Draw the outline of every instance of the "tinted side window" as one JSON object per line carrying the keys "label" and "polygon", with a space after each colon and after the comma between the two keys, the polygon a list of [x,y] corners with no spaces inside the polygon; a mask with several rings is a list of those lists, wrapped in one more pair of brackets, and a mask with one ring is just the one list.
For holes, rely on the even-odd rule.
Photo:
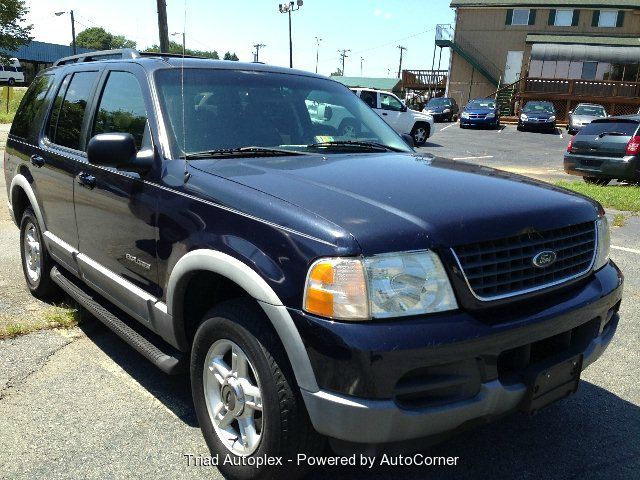
{"label": "tinted side window", "polygon": [[135,138],[138,148],[145,146],[143,140],[145,135],[148,116],[141,87],[133,73],[113,71],[109,75],[101,96],[93,128],[92,135],[115,132],[120,133],[130,133]]}
{"label": "tinted side window", "polygon": [[360,97],[369,107],[373,108],[377,108],[377,97],[376,99],[377,94],[374,92],[366,91],[362,91]]}
{"label": "tinted side window", "polygon": [[394,97],[390,95],[385,94],[381,94],[381,107],[383,110],[398,111],[402,111],[403,107],[401,103]]}
{"label": "tinted side window", "polygon": [[11,129],[11,134],[21,137],[27,138],[31,127],[41,109],[48,91],[53,82],[53,75],[45,75],[37,78],[28,89],[15,116]]}
{"label": "tinted side window", "polygon": [[50,120],[49,129],[49,139],[56,144],[78,150],[82,148],[81,139],[82,124],[87,105],[91,95],[94,84],[98,76],[98,72],[78,72],[74,74],[65,91],[64,84],[58,92]]}

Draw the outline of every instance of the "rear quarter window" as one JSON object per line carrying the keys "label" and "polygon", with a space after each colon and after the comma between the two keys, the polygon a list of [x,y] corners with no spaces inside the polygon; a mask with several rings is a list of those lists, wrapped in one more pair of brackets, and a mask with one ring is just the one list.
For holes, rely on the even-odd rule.
{"label": "rear quarter window", "polygon": [[592,122],[581,129],[578,133],[579,136],[597,136],[603,133],[618,133],[627,136],[634,136],[638,129],[639,123],[634,121],[605,121],[603,122]]}
{"label": "rear quarter window", "polygon": [[18,109],[14,118],[10,133],[18,137],[27,138],[32,127],[42,109],[46,96],[53,82],[54,75],[44,75],[36,78],[27,91]]}

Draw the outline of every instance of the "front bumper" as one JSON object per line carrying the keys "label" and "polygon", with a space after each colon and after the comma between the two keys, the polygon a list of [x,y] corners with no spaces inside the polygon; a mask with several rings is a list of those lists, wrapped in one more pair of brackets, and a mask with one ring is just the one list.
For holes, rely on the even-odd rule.
{"label": "front bumper", "polygon": [[556,121],[525,121],[519,120],[519,126],[524,129],[531,130],[550,131],[554,131],[556,128]]}
{"label": "front bumper", "polygon": [[485,127],[496,126],[499,121],[499,117],[487,118],[464,118],[460,117],[460,124],[464,126],[475,126],[480,127],[484,126]]}
{"label": "front bumper", "polygon": [[630,180],[640,179],[640,156],[628,156],[621,158],[610,158],[606,157],[585,155],[570,153],[566,153],[564,157],[564,168],[565,172],[572,175],[611,178]]}
{"label": "front bumper", "polygon": [[487,421],[517,409],[527,394],[527,388],[507,358],[529,351],[531,358],[529,366],[535,365],[532,357],[556,342],[566,340],[566,346],[553,351],[553,356],[584,353],[583,368],[597,359],[609,344],[617,327],[623,280],[620,271],[611,263],[563,297],[563,301],[504,324],[487,325],[469,314],[457,312],[394,323],[345,324],[313,318],[300,312],[293,315],[308,352],[321,390],[317,392],[302,392],[313,426],[322,434],[347,442],[370,444],[381,444],[438,436],[476,422]]}
{"label": "front bumper", "polygon": [[426,113],[431,116],[432,116],[435,122],[442,121],[451,118],[455,115],[450,112],[445,113],[441,112],[432,112],[434,113],[424,112]]}

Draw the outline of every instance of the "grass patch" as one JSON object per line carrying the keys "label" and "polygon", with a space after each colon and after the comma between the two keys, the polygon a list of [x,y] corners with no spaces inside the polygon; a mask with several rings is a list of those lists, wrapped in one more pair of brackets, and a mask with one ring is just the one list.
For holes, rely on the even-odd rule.
{"label": "grass patch", "polygon": [[605,207],[617,210],[634,212],[635,213],[640,212],[640,187],[632,186],[602,186],[592,185],[580,182],[575,182],[559,181],[556,185],[582,194],[592,198],[598,201]]}
{"label": "grass patch", "polygon": [[17,89],[16,87],[12,88],[9,99],[9,107],[7,111],[7,87],[2,87],[0,90],[0,123],[12,123],[13,120],[18,107],[27,89],[19,87]]}
{"label": "grass patch", "polygon": [[68,329],[77,326],[80,320],[80,313],[77,309],[73,309],[65,306],[54,306],[44,312],[41,319],[35,323],[17,322],[9,323],[4,327],[0,327],[0,339],[8,339],[42,330],[59,328]]}

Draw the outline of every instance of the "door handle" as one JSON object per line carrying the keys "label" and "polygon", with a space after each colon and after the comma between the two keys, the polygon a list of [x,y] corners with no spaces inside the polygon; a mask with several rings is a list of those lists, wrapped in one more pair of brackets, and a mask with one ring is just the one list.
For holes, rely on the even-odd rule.
{"label": "door handle", "polygon": [[44,167],[45,163],[45,162],[44,158],[38,155],[35,154],[30,157],[31,163],[33,165],[38,168]]}
{"label": "door handle", "polygon": [[93,176],[85,172],[81,172],[81,173],[77,175],[76,179],[77,179],[79,185],[85,188],[92,189],[95,187],[96,183],[96,178]]}

